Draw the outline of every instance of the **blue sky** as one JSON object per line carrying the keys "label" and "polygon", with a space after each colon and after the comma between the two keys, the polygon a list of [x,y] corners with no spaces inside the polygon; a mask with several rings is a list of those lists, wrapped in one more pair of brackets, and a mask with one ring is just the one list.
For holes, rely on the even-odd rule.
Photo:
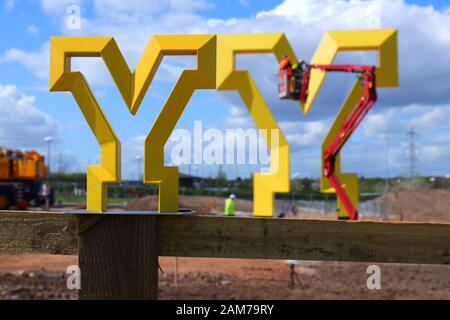
{"label": "blue sky", "polygon": [[[450,67],[450,11],[447,1],[399,0],[362,1],[294,0],[279,1],[221,0],[175,0],[156,2],[129,0],[126,8],[123,1],[89,0],[58,1],[42,0],[5,0],[0,12],[3,40],[0,47],[0,146],[45,150],[44,136],[54,136],[51,164],[55,171],[60,166],[67,171],[84,171],[86,164],[98,162],[98,147],[70,93],[48,92],[48,42],[51,35],[110,35],[115,37],[130,66],[134,65],[152,33],[207,33],[283,31],[299,55],[308,61],[326,30],[370,28],[366,9],[371,6],[379,6],[377,27],[399,29],[400,89],[380,89],[380,101],[343,151],[343,170],[367,176],[401,175],[407,173],[406,160],[407,131],[412,127],[418,132],[419,172],[428,175],[444,175],[449,173],[450,146]],[[354,79],[346,75],[333,75],[328,78],[310,114],[306,118],[294,103],[277,101],[275,75],[277,65],[272,55],[238,57],[237,66],[251,72],[291,146],[291,173],[309,177],[318,177],[320,168],[320,145],[339,106]],[[129,114],[105,68],[99,59],[74,59],[73,68],[83,72],[122,143],[123,156],[122,169],[124,178],[136,178],[136,155],[141,155],[143,139],[182,68],[194,66],[195,60],[190,57],[171,57],[164,60],[136,117]],[[226,128],[255,128],[236,93],[219,94],[212,91],[198,91],[194,95],[178,124],[179,128],[191,129],[195,120],[202,120],[205,127]],[[82,27],[78,32],[65,28],[67,6],[75,3],[81,7]],[[228,176],[249,176],[258,166],[224,166]],[[374,63],[374,56],[369,54],[357,55],[339,54],[337,61]],[[196,168],[185,166],[181,169],[205,176],[215,176],[219,167],[203,165]]]}
{"label": "blue sky", "polygon": [[405,1],[409,4],[414,4],[422,6],[428,6],[430,5],[436,8],[437,9],[441,9],[448,5],[449,4],[448,1],[444,0],[436,0],[432,1],[426,0],[407,0],[409,1]]}

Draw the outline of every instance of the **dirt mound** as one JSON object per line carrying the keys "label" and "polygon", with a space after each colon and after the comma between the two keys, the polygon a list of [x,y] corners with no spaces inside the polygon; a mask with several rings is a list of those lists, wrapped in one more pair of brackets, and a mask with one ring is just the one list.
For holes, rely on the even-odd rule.
{"label": "dirt mound", "polygon": [[27,300],[36,299],[41,300],[56,299],[61,300],[74,299],[78,299],[78,292],[75,290],[71,290],[67,289],[65,274],[62,272],[47,272],[43,271],[31,272],[20,272],[6,273],[0,274],[0,300]]}
{"label": "dirt mound", "polygon": [[[174,284],[175,257],[160,257],[159,262],[164,273],[159,272],[159,299],[223,299],[227,300],[248,299],[422,299],[450,299],[450,266],[440,266],[405,264],[385,264],[377,263],[381,270],[381,290],[371,290],[367,289],[367,263],[335,262],[316,262],[296,261],[295,270],[298,278],[293,287],[289,287],[290,264],[286,261],[274,260],[188,258],[179,258],[178,286]],[[21,255],[19,260],[14,260],[14,256],[0,256],[0,299],[78,299],[78,290],[68,290],[66,284],[66,264],[76,263],[77,257],[65,257],[56,267],[54,262],[61,256],[39,255]],[[39,271],[24,271],[20,268],[27,269],[39,269]],[[3,270],[4,265],[8,271]]]}
{"label": "dirt mound", "polygon": [[[247,260],[229,259],[234,264],[225,271],[222,265],[227,259],[183,259],[180,263],[180,273],[178,279],[178,287],[173,284],[173,271],[166,268],[164,274],[160,276],[159,299],[222,299],[226,300],[281,299],[397,299],[450,299],[450,280],[448,276],[449,266],[378,264],[382,273],[381,290],[368,290],[367,285],[367,263],[325,262],[304,262],[300,265],[296,265],[297,280],[293,288],[289,287],[289,264],[283,261]],[[189,263],[199,264],[194,260],[198,260],[209,266],[194,272],[190,267]]]}
{"label": "dirt mound", "polygon": [[391,216],[398,216],[399,220],[408,221],[445,222],[450,222],[450,189],[435,189],[431,190],[415,190],[395,192],[388,192],[374,201],[384,203],[387,207],[387,213]]}
{"label": "dirt mound", "polygon": [[[223,207],[225,198],[208,196],[191,196],[179,195],[179,208],[188,208],[192,209],[196,211],[200,214],[207,214],[212,211],[223,211]],[[128,204],[125,208],[127,210],[157,210],[158,198],[155,194],[137,199]],[[236,199],[235,202],[235,209],[239,211],[249,212],[253,212],[253,202],[248,200]]]}

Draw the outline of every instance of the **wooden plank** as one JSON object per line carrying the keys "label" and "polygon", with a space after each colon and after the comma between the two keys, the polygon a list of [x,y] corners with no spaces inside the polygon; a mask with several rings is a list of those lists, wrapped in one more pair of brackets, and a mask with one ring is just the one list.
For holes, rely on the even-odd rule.
{"label": "wooden plank", "polygon": [[228,258],[254,258],[341,261],[380,262],[434,264],[450,264],[450,224],[412,223],[301,220],[268,218],[252,218],[193,216],[185,217],[165,217],[160,220],[160,240],[159,255],[165,256],[217,257]]}
{"label": "wooden plank", "polygon": [[71,255],[72,254],[78,254],[78,221],[77,217],[54,213],[44,212],[8,211],[0,211],[0,254],[40,253]]}
{"label": "wooden plank", "polygon": [[[156,299],[158,292],[158,275],[157,216],[142,216],[106,215],[98,220],[89,228],[80,232],[79,249],[79,264],[81,272],[81,282],[80,299]],[[80,217],[80,222],[92,220],[92,216]]]}
{"label": "wooden plank", "polygon": [[[311,260],[410,263],[437,264],[450,264],[450,224],[441,223],[365,222],[298,220],[267,218],[251,218],[200,216],[158,216],[159,231],[159,256],[172,256],[286,259]],[[0,216],[0,253],[40,253],[77,254],[77,235],[68,231],[74,228],[76,216],[44,213],[2,212]],[[81,230],[89,229],[90,223],[83,223],[77,227]]]}

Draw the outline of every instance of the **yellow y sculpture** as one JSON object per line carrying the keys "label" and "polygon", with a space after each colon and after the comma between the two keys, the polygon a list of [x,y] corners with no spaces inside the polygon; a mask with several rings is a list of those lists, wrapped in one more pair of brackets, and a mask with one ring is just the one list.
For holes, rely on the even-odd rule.
{"label": "yellow y sculpture", "polygon": [[[381,30],[341,31],[327,32],[324,36],[312,59],[311,64],[331,64],[333,61],[338,51],[377,51],[378,55],[378,64],[376,70],[376,83],[377,87],[398,87],[397,33],[395,29]],[[326,148],[338,133],[345,120],[352,110],[361,96],[364,88],[360,81],[356,80],[350,92],[339,110],[336,118],[325,138],[322,144],[322,160]],[[340,166],[340,153],[336,160],[335,171],[350,199],[354,207],[358,209],[358,176],[354,173],[341,173]],[[326,73],[319,70],[313,70],[311,74],[310,93],[310,97],[305,106],[305,111],[309,109],[323,82]],[[335,193],[335,191],[324,174],[323,160],[322,163],[321,178],[320,182],[321,192],[326,193]],[[348,218],[349,214],[345,209],[340,201],[338,201],[338,216],[341,218]]]}
{"label": "yellow y sculpture", "polygon": [[[267,131],[277,130],[276,140],[270,133],[266,139],[270,151],[271,161],[270,172],[254,174],[254,216],[273,216],[274,192],[289,192],[289,147],[277,124],[250,74],[243,70],[234,70],[236,54],[261,53],[273,53],[279,61],[285,53],[293,62],[298,60],[283,33],[266,33],[262,34],[194,35],[156,35],[151,38],[136,67],[132,73],[112,37],[51,37],[49,91],[71,91],[100,146],[100,164],[87,167],[87,211],[106,212],[107,194],[107,184],[120,182],[120,143],[81,73],[71,70],[70,61],[71,57],[102,57],[127,107],[132,114],[136,113],[163,57],[167,55],[197,55],[197,68],[182,71],[175,85],[160,111],[145,140],[144,151],[144,183],[159,184],[159,201],[158,208],[160,212],[178,212],[178,168],[164,166],[164,146],[194,91],[200,89],[233,90],[238,91],[257,127]],[[377,74],[382,86],[397,85],[395,30],[381,31],[340,32],[328,33],[322,41],[312,63],[330,63],[338,50],[380,50],[380,66]],[[302,108],[305,113],[309,110],[323,80],[324,74],[313,71],[311,78],[310,98]],[[338,126],[339,117],[344,116],[351,104],[351,100],[360,90],[356,83],[352,92],[342,108],[333,128]],[[358,189],[348,189],[354,187],[344,175],[343,183],[350,192]],[[329,191],[324,183],[322,177],[322,190]]]}
{"label": "yellow y sculpture", "polygon": [[[195,89],[235,90],[239,92],[257,127],[268,131],[277,130],[278,140],[272,141],[272,135],[268,135],[267,142],[271,157],[271,171],[266,174],[254,174],[254,215],[261,216],[273,216],[273,200],[275,192],[289,192],[289,147],[276,122],[250,75],[244,71],[235,71],[234,66],[235,54],[242,53],[258,53],[263,52],[274,53],[279,60],[284,52],[290,52],[293,57],[293,52],[282,32],[272,34],[251,34],[206,36],[210,39],[200,47],[192,47],[193,53],[185,49],[184,54],[197,54],[197,70],[184,70],[181,74],[159,114],[145,141],[145,169],[144,176],[145,182],[159,184],[159,212],[174,212],[178,210],[178,168],[164,166],[163,152],[164,146]],[[188,36],[158,36],[160,49],[170,48],[176,50],[173,46],[179,48],[181,39],[186,40]]]}
{"label": "yellow y sculpture", "polygon": [[[105,211],[107,202],[107,183],[120,182],[120,143],[81,73],[71,71],[70,57],[95,56],[102,56],[106,63],[111,63],[111,59],[106,52],[111,52],[111,46],[115,46],[114,41],[109,37],[56,37],[51,39],[49,87],[51,91],[70,91],[73,95],[100,146],[100,165],[87,165],[87,209],[93,211]],[[118,89],[128,90],[124,87],[126,80],[120,81],[120,77],[126,75],[118,74],[119,70],[115,67],[112,73],[121,85]]]}

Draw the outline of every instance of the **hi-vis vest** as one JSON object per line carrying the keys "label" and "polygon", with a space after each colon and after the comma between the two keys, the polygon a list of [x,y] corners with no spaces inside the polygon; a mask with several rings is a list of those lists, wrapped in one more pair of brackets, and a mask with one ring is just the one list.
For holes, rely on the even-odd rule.
{"label": "hi-vis vest", "polygon": [[234,215],[235,211],[234,207],[234,203],[233,199],[229,198],[225,200],[225,204],[224,213],[225,215],[230,216]]}

